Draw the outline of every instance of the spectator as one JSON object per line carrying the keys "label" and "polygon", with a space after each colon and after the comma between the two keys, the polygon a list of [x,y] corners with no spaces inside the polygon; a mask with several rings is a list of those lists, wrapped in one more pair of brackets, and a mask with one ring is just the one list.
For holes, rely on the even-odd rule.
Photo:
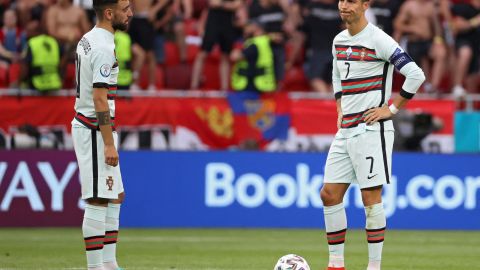
{"label": "spectator", "polygon": [[232,49],[235,37],[234,18],[236,10],[241,8],[243,4],[243,0],[209,0],[209,6],[205,30],[202,41],[201,50],[197,55],[194,63],[191,84],[191,89],[198,89],[200,84],[200,79],[205,59],[212,50],[215,44],[219,44],[221,50],[220,67],[219,65],[220,75],[220,86],[221,90],[227,90],[229,82],[229,55]]}
{"label": "spectator", "polygon": [[179,52],[180,61],[184,64],[187,60],[187,49],[185,27],[185,21],[192,19],[193,9],[193,5],[191,0],[158,0],[151,10],[157,13],[153,23],[156,34],[155,35],[155,55],[157,64],[164,64],[165,58],[164,51],[164,47],[167,34],[172,33]]}
{"label": "spectator", "polygon": [[185,22],[191,19],[193,15],[193,5],[192,0],[175,0],[174,5],[174,9],[175,15],[173,19],[173,32],[175,37],[175,41],[179,50],[181,62],[187,62],[187,49],[185,27]]}
{"label": "spectator", "polygon": [[401,4],[400,0],[372,0],[369,8],[375,17],[376,21],[376,25],[386,33],[392,37],[394,31],[393,26],[393,20],[397,15],[399,11]]}
{"label": "spectator", "polygon": [[249,8],[249,18],[251,19],[258,20],[260,24],[264,25],[265,31],[271,38],[271,44],[274,56],[275,70],[275,77],[277,81],[282,81],[284,77],[286,60],[285,49],[285,44],[287,37],[284,28],[284,22],[286,22],[288,17],[286,13],[280,4],[279,0],[254,0]]}
{"label": "spectator", "polygon": [[175,0],[159,0],[152,6],[152,12],[156,13],[153,23],[153,27],[155,30],[155,34],[154,47],[156,63],[164,65],[165,59],[165,36],[169,22],[173,19],[175,15],[174,4]]}
{"label": "spectator", "polygon": [[29,81],[30,88],[35,89],[43,93],[47,93],[52,90],[59,90],[62,86],[62,81],[59,70],[61,54],[59,44],[56,39],[46,33],[40,23],[36,21],[32,21],[27,28],[28,39],[27,52],[22,70],[22,78]]}
{"label": "spectator", "polygon": [[232,77],[232,87],[234,90],[241,91],[247,90],[248,91],[271,92],[276,90],[276,82],[274,68],[274,57],[269,35],[265,32],[264,27],[259,21],[251,20],[245,28],[245,36],[246,40],[244,44],[244,49],[242,50],[237,49],[232,52],[231,57],[232,62],[236,62]]}
{"label": "spectator", "polygon": [[305,72],[310,82],[312,89],[318,92],[325,93],[329,93],[331,89],[332,69],[332,64],[333,58],[331,45],[335,36],[341,31],[342,22],[338,10],[337,0],[311,0],[304,8],[305,15],[303,29],[305,33],[307,42],[307,58],[305,68]]}
{"label": "spectator", "polygon": [[74,62],[74,59],[77,43],[84,33],[88,31],[90,27],[85,11],[81,8],[72,4],[72,0],[58,0],[56,4],[48,8],[45,19],[46,21],[47,31],[48,35],[56,39],[60,45],[63,53],[60,65],[60,69],[63,74],[67,69],[67,65]]}
{"label": "spectator", "polygon": [[48,34],[58,40],[63,46],[66,52],[73,47],[71,51],[75,51],[76,44],[84,33],[88,31],[90,27],[85,11],[81,7],[73,5],[71,0],[58,0],[56,4],[50,7],[47,12],[46,21]]}
{"label": "spectator", "polygon": [[[17,25],[17,17],[15,11],[9,8],[3,15],[3,26],[0,32],[0,66],[6,70],[10,69],[9,68],[11,63],[17,61],[21,58],[21,54],[24,50],[26,46],[26,36],[25,32],[20,29]],[[15,86],[18,82],[9,82],[11,87]]]}
{"label": "spectator", "polygon": [[[454,4],[451,10],[452,10],[454,29],[456,33],[455,41],[456,53],[456,58],[455,71],[453,76],[454,80],[454,85],[452,93],[455,97],[459,98],[465,95],[467,91],[472,92],[476,90],[475,75],[479,70],[480,27],[480,0],[471,0],[469,4],[465,2]],[[465,79],[465,85],[467,90],[466,91],[462,84]]]}
{"label": "spectator", "polygon": [[80,7],[85,10],[90,25],[95,25],[96,23],[96,19],[95,12],[93,8],[93,0],[73,0],[73,4],[76,6]]}
{"label": "spectator", "polygon": [[11,1],[10,5],[11,5],[12,9],[13,7],[17,12],[19,20],[19,26],[24,27],[32,20],[32,10],[35,6],[36,5],[36,1],[28,0],[18,0],[16,1]]}
{"label": "spectator", "polygon": [[[394,21],[394,38],[398,41],[405,36],[407,40],[407,51],[416,63],[425,71],[427,78],[427,83],[423,86],[426,92],[434,93],[438,91],[445,68],[445,63],[447,51],[445,46],[441,27],[438,15],[438,4],[433,1],[427,0],[408,0],[402,4],[398,15]],[[430,66],[430,61],[434,63]]]}
{"label": "spectator", "polygon": [[134,15],[130,23],[130,26],[128,32],[132,40],[132,50],[134,58],[133,61],[133,83],[131,87],[132,90],[136,91],[140,89],[138,83],[139,75],[145,63],[147,63],[148,85],[147,89],[150,91],[155,91],[155,78],[156,64],[154,50],[154,45],[155,31],[152,23],[157,13],[153,9],[153,4],[151,0],[133,0]]}

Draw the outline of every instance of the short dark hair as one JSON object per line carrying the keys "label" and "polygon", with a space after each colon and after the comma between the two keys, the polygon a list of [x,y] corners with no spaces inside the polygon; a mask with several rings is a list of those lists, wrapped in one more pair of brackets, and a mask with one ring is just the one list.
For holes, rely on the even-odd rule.
{"label": "short dark hair", "polygon": [[98,17],[103,18],[103,12],[107,6],[109,6],[117,4],[119,0],[93,0],[93,9],[94,9],[97,16]]}

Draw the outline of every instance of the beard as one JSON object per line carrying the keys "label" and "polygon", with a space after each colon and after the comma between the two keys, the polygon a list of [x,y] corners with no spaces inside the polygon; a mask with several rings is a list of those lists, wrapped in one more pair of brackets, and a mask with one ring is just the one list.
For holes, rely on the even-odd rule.
{"label": "beard", "polygon": [[115,31],[119,30],[122,31],[126,31],[128,27],[128,23],[123,23],[118,21],[114,21],[113,23],[112,21],[112,27],[114,30]]}

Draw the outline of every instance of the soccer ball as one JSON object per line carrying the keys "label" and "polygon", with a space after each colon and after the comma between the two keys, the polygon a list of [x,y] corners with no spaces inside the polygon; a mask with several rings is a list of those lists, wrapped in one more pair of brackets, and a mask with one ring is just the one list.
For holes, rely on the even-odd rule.
{"label": "soccer ball", "polygon": [[274,268],[274,270],[310,270],[310,268],[306,260],[300,256],[293,254],[290,254],[283,256],[279,259]]}

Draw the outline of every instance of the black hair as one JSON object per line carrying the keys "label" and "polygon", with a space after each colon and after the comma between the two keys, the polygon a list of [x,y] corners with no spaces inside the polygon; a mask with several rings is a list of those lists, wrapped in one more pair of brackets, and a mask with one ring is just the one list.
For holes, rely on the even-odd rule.
{"label": "black hair", "polygon": [[103,18],[103,11],[104,11],[106,7],[117,4],[118,2],[118,0],[93,0],[93,8],[98,18]]}

